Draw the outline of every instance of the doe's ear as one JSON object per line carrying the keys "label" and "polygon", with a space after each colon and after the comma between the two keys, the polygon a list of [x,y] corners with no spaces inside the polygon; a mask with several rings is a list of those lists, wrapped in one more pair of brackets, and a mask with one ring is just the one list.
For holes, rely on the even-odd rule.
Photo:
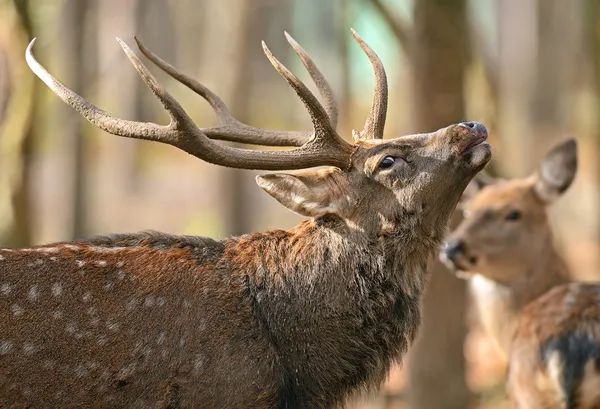
{"label": "doe's ear", "polygon": [[569,188],[573,181],[577,170],[577,144],[575,139],[571,138],[553,147],[546,155],[542,161],[537,173],[534,177],[533,193],[543,202],[549,204],[553,202],[557,199]]}
{"label": "doe's ear", "polygon": [[257,184],[278,201],[292,211],[307,217],[318,217],[328,213],[340,215],[349,208],[348,193],[348,181],[344,173],[339,168],[330,168],[325,170],[300,172],[293,174],[286,174],[282,173],[261,175],[256,177]]}

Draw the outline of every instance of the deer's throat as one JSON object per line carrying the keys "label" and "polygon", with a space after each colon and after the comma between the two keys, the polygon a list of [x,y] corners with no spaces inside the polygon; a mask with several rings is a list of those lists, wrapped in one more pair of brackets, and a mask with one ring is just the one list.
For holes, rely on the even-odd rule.
{"label": "deer's throat", "polygon": [[521,277],[509,283],[500,283],[476,274],[469,282],[470,291],[477,308],[481,322],[487,335],[492,337],[496,345],[502,354],[506,356],[509,350],[510,345],[519,316],[524,307],[554,287],[569,281],[567,268],[565,263],[557,252],[553,250],[540,259],[540,262],[528,270],[526,266],[516,276]]}

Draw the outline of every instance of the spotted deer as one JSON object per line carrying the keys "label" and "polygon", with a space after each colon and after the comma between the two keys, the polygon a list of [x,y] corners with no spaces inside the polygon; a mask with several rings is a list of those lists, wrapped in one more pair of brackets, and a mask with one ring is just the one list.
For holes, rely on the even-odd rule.
{"label": "spotted deer", "polygon": [[[485,126],[474,122],[458,123],[431,133],[382,140],[387,107],[387,79],[379,57],[355,32],[354,37],[373,65],[376,81],[374,101],[363,131],[354,132],[351,144],[336,133],[337,111],[331,88],[308,55],[288,34],[287,40],[303,62],[323,98],[324,105],[262,44],[268,59],[299,96],[311,116],[314,129],[310,132],[263,130],[236,121],[216,94],[159,58],[136,40],[141,52],[157,66],[207,100],[221,120],[217,127],[199,128],[124,42],[118,41],[142,79],[168,112],[172,122],[167,126],[118,119],[83,99],[55,78],[33,58],[31,41],[25,56],[31,69],[55,94],[93,124],[110,134],[167,143],[212,164],[245,169],[297,171],[257,176],[257,184],[287,208],[309,218],[289,230],[275,230],[222,240],[156,233],[122,234],[1,252],[0,312],[0,403],[34,407],[279,408],[338,408],[350,394],[379,386],[392,363],[402,357],[417,332],[420,319],[419,303],[427,280],[426,264],[440,246],[448,219],[468,182],[492,157]],[[296,148],[279,151],[243,149],[220,144],[216,140]]]}
{"label": "spotted deer", "polygon": [[566,264],[554,244],[547,208],[569,188],[576,174],[577,162],[576,141],[570,139],[549,150],[536,173],[526,178],[502,181],[479,177],[470,184],[465,194],[464,220],[449,237],[442,257],[469,280],[469,286],[483,326],[509,364],[507,387],[509,396],[518,408],[553,408],[579,409],[600,407],[600,285],[571,282]]}

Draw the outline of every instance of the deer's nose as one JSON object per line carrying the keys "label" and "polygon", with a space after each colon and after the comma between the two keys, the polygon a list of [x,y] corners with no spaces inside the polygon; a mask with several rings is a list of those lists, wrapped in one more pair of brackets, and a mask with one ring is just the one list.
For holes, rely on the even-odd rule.
{"label": "deer's nose", "polygon": [[460,240],[451,240],[446,243],[445,250],[445,254],[447,258],[451,261],[456,261],[459,256],[464,253],[465,249],[464,243]]}
{"label": "deer's nose", "polygon": [[463,122],[458,124],[458,125],[469,129],[474,133],[478,135],[483,135],[487,134],[487,128],[482,124],[478,122],[472,121],[468,121],[470,122]]}

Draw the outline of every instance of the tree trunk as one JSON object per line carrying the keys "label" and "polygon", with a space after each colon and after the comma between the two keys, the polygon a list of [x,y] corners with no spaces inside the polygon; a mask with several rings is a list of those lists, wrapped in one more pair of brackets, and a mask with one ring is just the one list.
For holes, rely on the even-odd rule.
{"label": "tree trunk", "polygon": [[[596,106],[596,112],[600,112],[600,3],[596,0],[587,0],[585,15],[587,16],[586,27],[588,47],[591,58],[593,74],[593,83],[595,88]],[[597,154],[600,154],[600,121],[597,121],[595,130],[596,150]],[[600,166],[596,165],[596,185],[600,185]],[[597,223],[597,227],[595,235],[596,242],[600,242],[600,223]],[[600,259],[597,257],[597,263],[600,263]]]}
{"label": "tree trunk", "polygon": [[[64,116],[63,126],[61,132],[64,139],[65,158],[68,163],[65,178],[71,185],[69,203],[71,210],[70,238],[80,238],[86,235],[86,225],[87,219],[85,198],[87,189],[85,156],[86,150],[86,141],[84,135],[84,125],[79,116],[73,115],[72,107],[59,103],[60,115]],[[60,40],[58,50],[61,62],[60,77],[65,79],[68,83],[70,88],[78,94],[83,95],[85,82],[84,73],[84,66],[87,54],[84,42],[84,34],[87,8],[88,4],[87,0],[65,0],[61,15]]]}
{"label": "tree trunk", "polygon": [[[408,392],[409,407],[415,409],[463,409],[469,407],[470,395],[465,378],[466,366],[463,349],[466,332],[466,290],[464,282],[453,276],[436,260],[424,301],[423,320],[418,339],[413,346],[409,357]],[[414,101],[417,131],[421,132],[434,130],[464,120],[463,79],[466,62],[468,58],[465,7],[465,0],[421,0],[415,3],[414,16],[414,51],[412,56],[414,81]]]}
{"label": "tree trunk", "polygon": [[[260,81],[260,75],[277,75],[264,55],[258,52],[261,40],[270,38],[269,32],[273,25],[286,18],[289,7],[289,1],[281,1],[276,4],[262,4],[249,0],[232,0],[226,4],[220,1],[207,3],[208,7],[213,9],[226,7],[226,13],[213,10],[215,14],[227,15],[227,21],[219,21],[219,27],[207,26],[207,30],[203,35],[208,41],[205,45],[204,53],[220,63],[212,68],[218,70],[219,75],[213,76],[219,80],[219,95],[227,103],[235,117],[245,123],[253,122],[258,118],[252,118],[251,108],[254,95],[258,98],[264,98],[264,93],[254,94],[255,87]],[[235,169],[219,169],[223,208],[221,218],[224,222],[223,231],[225,235],[239,235],[251,232],[254,228],[253,222],[252,196],[249,191],[254,182],[252,173]],[[219,30],[227,33],[227,37],[218,42],[213,41]],[[270,49],[277,53],[277,44],[269,41]],[[284,41],[282,29],[278,34],[279,42]],[[230,68],[223,71],[222,66]]]}
{"label": "tree trunk", "polygon": [[20,1],[0,0],[0,12],[3,16],[3,25],[0,29],[0,183],[2,187],[0,194],[0,245],[4,247],[23,247],[31,244],[31,235],[29,211],[29,187],[32,138],[34,134],[34,120],[39,86],[25,63],[22,54],[27,42],[34,35],[29,13],[29,1]]}
{"label": "tree trunk", "polygon": [[[498,156],[499,174],[505,177],[523,177],[530,169],[534,148],[533,139],[528,136],[532,134],[529,118],[529,113],[532,90],[532,85],[535,81],[535,66],[537,51],[537,10],[535,1],[505,0],[496,3],[497,10],[499,55],[498,60],[498,81],[497,130],[500,137],[497,149]],[[530,40],[524,42],[525,37]]]}

